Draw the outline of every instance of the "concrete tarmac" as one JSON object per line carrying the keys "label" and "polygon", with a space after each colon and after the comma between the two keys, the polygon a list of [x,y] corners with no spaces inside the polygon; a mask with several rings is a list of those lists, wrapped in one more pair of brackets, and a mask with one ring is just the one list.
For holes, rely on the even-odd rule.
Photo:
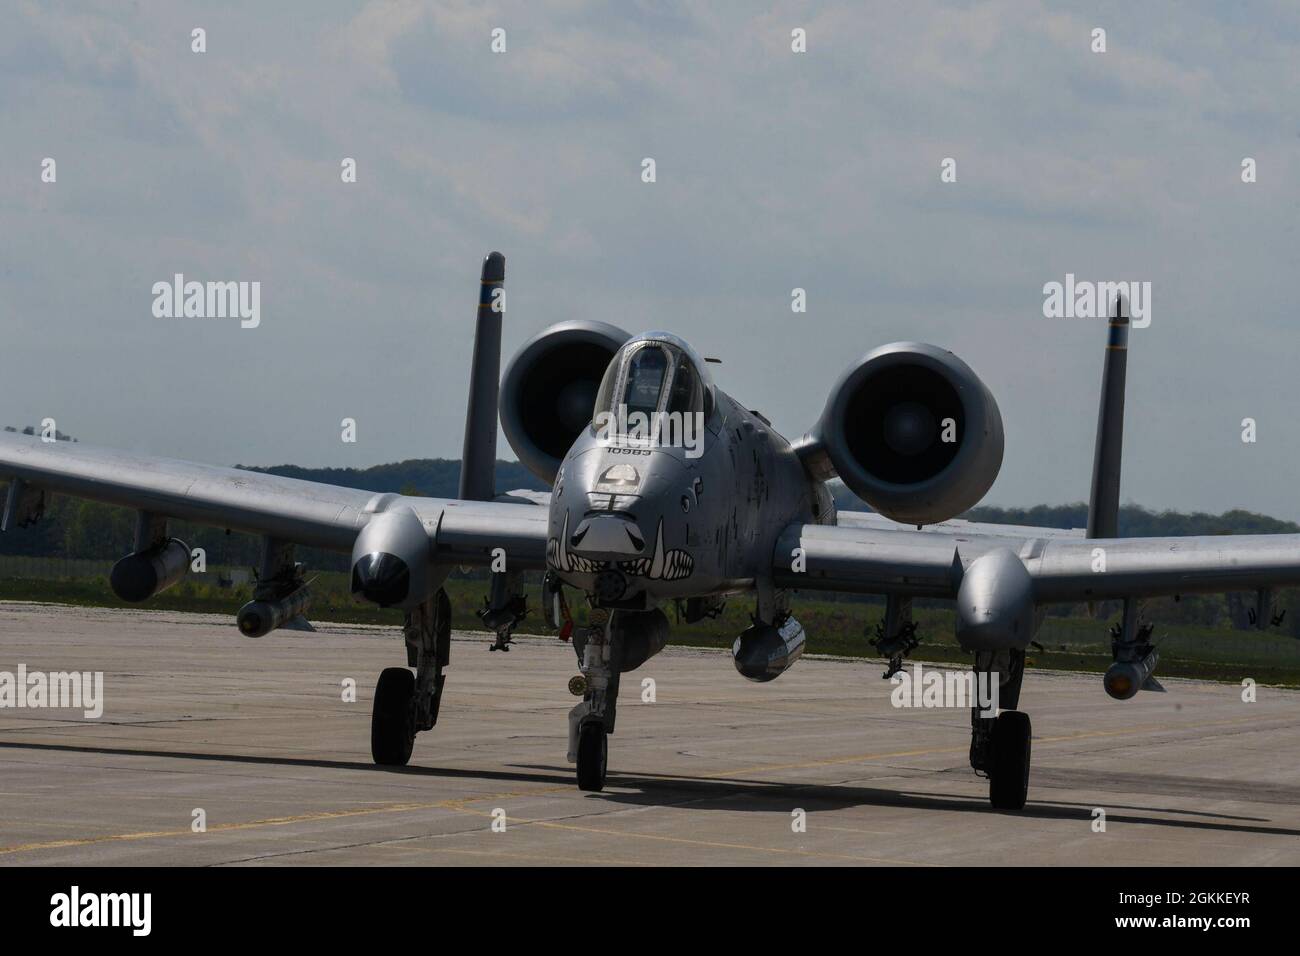
{"label": "concrete tarmac", "polygon": [[[610,778],[604,793],[580,793],[566,758],[567,679],[578,672],[571,647],[553,638],[522,638],[508,654],[489,653],[486,634],[456,634],[439,726],[419,736],[409,768],[373,767],[369,753],[370,698],[380,669],[405,662],[396,629],[323,624],[317,633],[276,632],[258,641],[241,638],[232,617],[0,603],[0,672],[103,671],[104,714],[97,720],[68,709],[0,708],[0,865],[660,865],[1300,865],[1300,693],[1260,687],[1256,703],[1243,703],[1240,685],[1166,679],[1167,692],[1116,703],[1104,694],[1099,677],[1029,672],[1021,701],[1035,732],[1029,805],[1020,813],[995,812],[987,805],[987,784],[968,767],[968,711],[894,708],[878,662],[806,658],[772,684],[752,684],[737,675],[726,652],[670,648],[624,679],[617,732],[610,739]],[[654,680],[654,703],[641,700],[645,678]],[[356,681],[356,701],[344,700],[348,680]]]}

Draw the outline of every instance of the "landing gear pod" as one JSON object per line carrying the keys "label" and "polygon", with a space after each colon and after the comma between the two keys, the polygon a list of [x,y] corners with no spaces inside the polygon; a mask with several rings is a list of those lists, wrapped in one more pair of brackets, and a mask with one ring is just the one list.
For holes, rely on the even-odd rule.
{"label": "landing gear pod", "polygon": [[143,602],[180,581],[189,570],[191,557],[190,548],[177,538],[169,538],[155,547],[129,554],[115,563],[110,574],[110,586],[115,595],[122,600],[135,603]]}
{"label": "landing gear pod", "polygon": [[766,682],[774,679],[795,663],[804,652],[806,641],[804,629],[792,616],[788,616],[779,626],[771,624],[755,624],[743,631],[733,645],[733,656],[736,668],[747,679],[758,682]]}
{"label": "landing gear pod", "polygon": [[305,614],[310,607],[312,596],[310,589],[304,585],[284,598],[273,600],[253,600],[243,606],[237,614],[237,627],[244,636],[252,638],[259,638],[282,626],[296,617]]}

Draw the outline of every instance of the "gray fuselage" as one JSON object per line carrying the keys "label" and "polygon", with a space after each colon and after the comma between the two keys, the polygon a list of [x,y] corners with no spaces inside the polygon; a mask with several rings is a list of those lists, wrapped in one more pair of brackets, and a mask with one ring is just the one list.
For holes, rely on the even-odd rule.
{"label": "gray fuselage", "polygon": [[646,609],[666,600],[717,595],[753,588],[770,578],[774,545],[782,530],[792,522],[834,523],[832,498],[823,483],[810,478],[787,441],[762,418],[713,388],[698,443],[691,449],[679,443],[634,443],[601,435],[593,425],[580,435],[562,462],[550,501],[547,565],[566,583],[595,596],[601,605]]}

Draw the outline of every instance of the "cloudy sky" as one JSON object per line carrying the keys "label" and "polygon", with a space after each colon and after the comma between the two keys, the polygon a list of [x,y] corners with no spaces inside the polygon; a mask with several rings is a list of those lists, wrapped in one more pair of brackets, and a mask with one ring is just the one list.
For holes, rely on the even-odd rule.
{"label": "cloudy sky", "polygon": [[[29,424],[48,417],[81,440],[215,463],[365,465],[414,457],[458,457],[479,260],[494,247],[508,255],[507,354],[544,325],[570,317],[604,318],[631,331],[667,327],[724,360],[716,381],[795,438],[818,416],[829,384],[848,362],[882,342],[912,338],[951,347],[983,377],[1002,405],[1008,452],[990,504],[1081,501],[1087,493],[1104,331],[1095,321],[1043,317],[1043,284],[1065,278],[1151,281],[1152,325],[1132,335],[1124,498],[1153,508],[1252,509],[1300,519],[1300,9],[1293,3],[772,3],[606,2],[392,3],[7,3],[0,15],[0,423]],[[262,323],[154,317],[152,285],[179,272],[192,279],[260,281]],[[340,442],[342,417],[358,420],[358,443]],[[792,288],[807,289],[808,313],[791,313]],[[357,159],[358,182],[340,182],[342,158]],[[1244,417],[1258,420],[1258,443],[1241,443]],[[956,159],[957,182],[939,182],[942,158]],[[656,159],[657,183],[641,182],[642,158]],[[807,53],[791,52],[792,29],[806,29]],[[191,52],[193,28],[206,29],[207,53]],[[1256,160],[1257,183],[1242,183],[1242,158]],[[41,182],[43,158],[56,159],[57,182]],[[491,52],[491,31],[506,30],[506,53]],[[1095,27],[1106,29],[1106,53],[1091,51]]]}

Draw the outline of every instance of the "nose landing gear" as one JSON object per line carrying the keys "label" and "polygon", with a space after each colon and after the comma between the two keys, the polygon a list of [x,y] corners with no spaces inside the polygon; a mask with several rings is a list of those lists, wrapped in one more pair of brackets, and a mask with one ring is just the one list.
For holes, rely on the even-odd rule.
{"label": "nose landing gear", "polygon": [[606,780],[608,749],[608,736],[603,722],[596,720],[589,720],[580,725],[577,756],[577,780],[579,788],[584,791],[597,792],[602,790]]}
{"label": "nose landing gear", "polygon": [[608,734],[614,730],[622,648],[622,633],[616,622],[620,612],[595,609],[592,613],[591,626],[582,640],[575,635],[574,645],[580,657],[582,676],[570,682],[570,690],[580,689],[584,699],[569,712],[569,745],[568,760],[576,764],[577,784],[582,791],[597,792],[602,790],[606,780],[608,759]]}

